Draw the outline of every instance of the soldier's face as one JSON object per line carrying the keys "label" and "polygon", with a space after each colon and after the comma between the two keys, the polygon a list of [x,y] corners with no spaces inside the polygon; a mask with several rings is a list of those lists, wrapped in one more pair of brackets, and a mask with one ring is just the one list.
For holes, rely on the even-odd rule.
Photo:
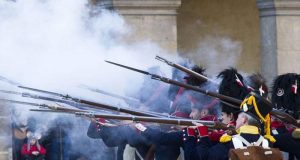
{"label": "soldier's face", "polygon": [[240,113],[238,116],[237,120],[236,121],[236,129],[238,129],[242,126],[245,125],[246,121],[247,121],[247,117],[243,114]]}
{"label": "soldier's face", "polygon": [[221,119],[222,123],[227,124],[232,120],[232,114],[228,114],[224,112],[222,112],[221,115]]}

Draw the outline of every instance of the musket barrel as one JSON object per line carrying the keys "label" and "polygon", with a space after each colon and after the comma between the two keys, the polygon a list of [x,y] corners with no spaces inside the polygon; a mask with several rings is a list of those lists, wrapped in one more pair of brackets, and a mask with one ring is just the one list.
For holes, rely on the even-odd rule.
{"label": "musket barrel", "polygon": [[[216,122],[212,121],[205,121],[197,120],[183,119],[165,118],[154,117],[136,116],[121,115],[103,114],[97,114],[91,113],[93,114],[88,113],[84,113],[80,112],[82,113],[77,113],[75,114],[82,115],[83,115],[96,118],[112,119],[121,120],[130,120],[136,122],[145,122],[154,123],[169,124],[178,125],[191,126],[195,126],[195,122],[204,124],[205,125],[211,128],[215,127],[216,126]],[[221,126],[219,123],[218,126]]]}
{"label": "musket barrel", "polygon": [[102,104],[90,101],[84,100],[83,101],[82,99],[77,102],[80,103],[81,103],[89,105],[92,107],[94,106],[107,109],[116,111],[125,113],[139,116],[143,116],[158,117],[162,117],[161,115],[149,113],[142,112],[124,108],[112,106],[104,104]]}
{"label": "musket barrel", "polygon": [[23,89],[26,89],[38,92],[45,93],[61,97],[62,99],[58,99],[47,97],[36,95],[35,95],[28,93],[22,93],[20,94],[24,97],[28,97],[36,99],[40,99],[49,101],[53,101],[71,105],[74,106],[79,103],[87,105],[86,107],[97,109],[101,108],[102,109],[106,109],[121,112],[134,115],[142,116],[161,117],[165,117],[167,116],[157,113],[137,111],[125,108],[112,106],[105,104],[94,102],[77,98],[72,97],[68,95],[64,95],[62,94],[44,90],[27,87],[22,86]]}
{"label": "musket barrel", "polygon": [[182,87],[205,94],[213,97],[218,98],[221,100],[231,103],[232,103],[239,106],[242,102],[241,100],[237,99],[227,96],[214,92],[207,90],[201,89],[201,88],[190,85],[183,83],[170,79],[164,78],[163,81],[167,83],[176,85]]}
{"label": "musket barrel", "polygon": [[[125,108],[112,106],[105,104],[99,103],[81,99],[70,97],[72,96],[67,95],[68,99],[59,99],[48,97],[38,95],[27,93],[22,93],[11,91],[0,90],[0,92],[12,94],[20,95],[24,97],[27,97],[35,99],[39,99],[48,101],[52,101],[61,103],[68,104],[72,106],[78,106],[79,103],[87,105],[86,107],[97,109],[106,109],[120,112],[129,114],[141,116],[160,117],[167,117],[167,116],[159,114],[160,113],[154,113],[138,111]],[[38,92],[49,93],[55,93],[38,89],[30,88],[30,90],[33,90]],[[66,97],[61,94],[57,93],[54,94],[62,96],[62,98]],[[25,87],[28,88],[30,87]]]}
{"label": "musket barrel", "polygon": [[138,72],[143,74],[150,75],[152,79],[158,80],[171,84],[186,88],[187,89],[194,90],[194,91],[202,93],[210,96],[215,97],[227,102],[232,103],[239,106],[242,102],[241,100],[237,99],[227,96],[214,92],[209,91],[207,90],[201,89],[201,88],[186,84],[186,83],[179,82],[165,77],[147,72],[145,71],[130,67],[113,62],[109,61],[105,61],[107,62],[117,66],[121,67]]}
{"label": "musket barrel", "polygon": [[175,67],[175,68],[180,70],[197,78],[200,80],[205,81],[209,81],[214,83],[217,84],[216,82],[210,79],[205,76],[198,73],[183,66],[173,62],[169,61],[166,59],[159,56],[157,56],[154,58],[160,61],[164,62],[170,66]]}

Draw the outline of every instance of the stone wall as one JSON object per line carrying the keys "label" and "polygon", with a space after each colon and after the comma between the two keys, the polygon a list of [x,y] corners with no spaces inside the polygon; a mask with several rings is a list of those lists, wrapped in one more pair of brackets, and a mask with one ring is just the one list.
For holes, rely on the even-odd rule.
{"label": "stone wall", "polygon": [[276,75],[285,73],[289,72],[293,72],[300,73],[300,47],[299,43],[300,37],[300,1],[290,0],[257,0],[257,5],[259,9],[260,13],[261,31],[262,33],[261,38],[262,44],[261,42],[262,50],[261,48],[262,62],[262,71],[265,76],[269,79],[273,79]]}
{"label": "stone wall", "polygon": [[124,17],[125,21],[130,27],[133,34],[131,34],[125,38],[125,42],[129,43],[132,42],[137,42],[147,40],[151,41],[157,44],[171,53],[177,53],[177,25],[176,21],[177,9],[181,4],[181,0],[94,0],[95,5],[105,8],[112,9]]}
{"label": "stone wall", "polygon": [[[183,54],[191,53],[192,54],[197,54],[198,45],[202,42],[207,41],[207,37],[212,37],[218,39],[224,38],[229,39],[235,42],[240,42],[242,48],[241,55],[237,60],[237,68],[249,72],[253,72],[260,71],[261,66],[260,55],[260,39],[259,14],[255,0],[204,0],[182,0],[182,6],[179,8],[177,21],[178,25],[178,45],[179,51]],[[208,66],[205,61],[197,60],[197,61],[205,66]]]}

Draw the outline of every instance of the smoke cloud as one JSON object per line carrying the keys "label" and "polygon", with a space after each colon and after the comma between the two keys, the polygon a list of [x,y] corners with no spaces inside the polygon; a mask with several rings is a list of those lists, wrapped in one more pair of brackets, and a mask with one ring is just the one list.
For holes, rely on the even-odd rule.
{"label": "smoke cloud", "polygon": [[[144,76],[140,74],[130,71],[105,63],[104,60],[108,60],[145,70],[150,67],[155,66],[159,66],[162,72],[167,76],[171,76],[171,68],[154,59],[156,54],[175,60],[157,45],[149,41],[140,42],[129,45],[122,41],[122,37],[134,34],[121,16],[116,13],[106,10],[99,10],[92,8],[87,0],[29,0],[5,1],[0,1],[0,76],[2,76],[15,81],[22,85],[62,93],[67,93],[76,97],[122,106],[127,104],[123,102],[107,96],[91,92],[79,87],[81,85],[87,85],[121,95],[137,92],[140,88],[143,82]],[[89,148],[90,143],[95,143],[86,136],[86,129],[88,122],[83,122],[78,126],[78,118],[67,117],[57,114],[37,113],[28,111],[31,106],[5,104],[6,107],[12,108],[13,121],[18,124],[27,123],[29,117],[34,117],[37,123],[38,132],[42,133],[46,136],[48,130],[56,126],[58,119],[61,121],[71,121],[73,128],[69,128],[68,133],[72,139],[72,146],[80,146],[83,148],[76,148],[77,151]],[[41,103],[53,104],[53,103],[29,99],[5,94],[1,94],[0,97],[5,98],[26,101]],[[1,89],[34,93],[0,81]],[[91,160],[89,153],[94,151],[87,151],[86,156]],[[102,147],[95,148],[103,150],[103,144]],[[82,143],[84,138],[86,143]]]}
{"label": "smoke cloud", "polygon": [[195,60],[195,63],[199,64],[205,67],[206,69],[206,73],[210,75],[212,77],[217,74],[221,71],[226,68],[233,67],[237,67],[237,63],[240,58],[242,51],[242,46],[241,42],[233,40],[232,39],[228,37],[216,36],[206,36],[199,42],[197,52],[188,54],[188,57]]}

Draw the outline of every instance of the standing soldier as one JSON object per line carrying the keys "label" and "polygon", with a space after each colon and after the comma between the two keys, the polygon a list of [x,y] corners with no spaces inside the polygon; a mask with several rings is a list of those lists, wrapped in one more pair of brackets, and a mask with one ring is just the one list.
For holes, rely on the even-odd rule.
{"label": "standing soldier", "polygon": [[[183,100],[184,99],[193,103],[196,103],[196,100],[193,95],[189,94],[192,93],[194,92],[192,92],[186,93],[186,89],[185,88],[172,85],[171,84],[169,91],[169,96],[171,103],[170,109],[169,113],[171,114],[177,111],[182,109],[178,107],[178,102]],[[190,85],[202,87],[205,85],[206,80],[200,80],[193,76],[189,76],[191,75],[187,76],[183,76],[185,77],[179,76],[178,76],[177,80],[181,82],[182,81]],[[196,65],[192,67],[192,69],[193,71],[203,75],[205,71],[205,69]],[[173,72],[180,75],[180,71],[176,72]],[[175,76],[173,75],[173,77],[177,77]],[[179,78],[182,77],[182,79]]]}
{"label": "standing soldier", "polygon": [[[295,73],[289,73],[278,76],[274,81],[274,83],[272,89],[272,103],[275,108],[283,111],[289,114],[294,117],[294,118],[299,120],[300,119],[299,115],[300,107],[300,88],[299,86],[300,76]],[[280,150],[293,154],[299,159],[300,159],[300,154],[299,150],[300,146],[299,128],[289,127],[288,125],[288,128],[289,132],[277,132],[279,131],[274,132],[274,136],[276,139],[274,146],[279,148]]]}

